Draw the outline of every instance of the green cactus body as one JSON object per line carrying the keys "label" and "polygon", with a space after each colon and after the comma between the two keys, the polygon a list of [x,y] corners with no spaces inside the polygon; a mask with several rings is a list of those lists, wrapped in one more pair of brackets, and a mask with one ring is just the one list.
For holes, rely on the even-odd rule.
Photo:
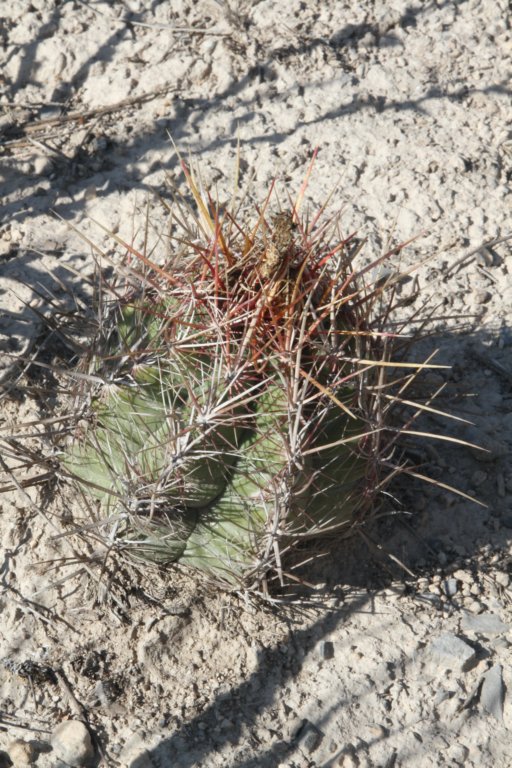
{"label": "green cactus body", "polygon": [[281,409],[285,404],[282,391],[276,387],[270,387],[259,399],[252,434],[242,446],[233,476],[223,495],[202,514],[194,532],[190,537],[183,557],[184,561],[214,573],[219,572],[230,580],[240,579],[245,571],[255,566],[263,541],[269,534],[276,508],[283,491],[283,476],[289,463],[283,431],[287,415]]}
{"label": "green cactus body", "polygon": [[[373,433],[363,409],[354,405],[354,391],[345,382],[358,375],[349,359],[355,356],[363,323],[344,305],[320,268],[303,269],[294,242],[290,216],[282,239],[273,234],[258,251],[257,236],[250,234],[251,250],[229,270],[226,265],[212,278],[210,253],[194,270],[162,288],[136,293],[112,305],[105,329],[93,345],[89,370],[105,379],[105,385],[90,397],[88,430],[63,451],[62,466],[98,502],[99,516],[111,530],[110,540],[137,557],[161,564],[177,561],[201,570],[233,586],[272,567],[275,551],[319,533],[349,528],[363,504],[378,461],[375,450],[365,450],[365,435]],[[252,252],[264,262],[265,269],[250,264]],[[348,334],[350,321],[355,324],[353,339]],[[287,272],[286,259],[297,259]]]}
{"label": "green cactus body", "polygon": [[363,456],[358,448],[358,442],[367,429],[361,419],[350,419],[333,405],[334,413],[325,419],[317,444],[318,450],[313,461],[314,477],[312,484],[310,501],[305,512],[306,520],[305,527],[311,530],[328,530],[332,527],[340,529],[347,528],[353,520],[355,511],[361,506],[361,494],[366,485],[365,479],[370,470],[371,462]]}

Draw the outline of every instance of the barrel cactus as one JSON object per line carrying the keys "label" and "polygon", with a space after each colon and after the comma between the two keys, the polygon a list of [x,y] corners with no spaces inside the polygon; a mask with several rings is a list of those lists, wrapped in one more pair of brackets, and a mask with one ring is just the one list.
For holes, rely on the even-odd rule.
{"label": "barrel cactus", "polygon": [[394,471],[388,458],[398,430],[390,424],[386,373],[392,366],[393,337],[385,331],[386,308],[382,309],[382,286],[368,284],[369,269],[354,270],[352,240],[330,239],[335,228],[329,220],[300,218],[300,202],[279,208],[270,193],[262,207],[246,215],[228,206],[223,208],[202,192],[192,173],[185,167],[189,188],[195,201],[195,210],[179,205],[188,231],[174,242],[175,255],[169,263],[128,246],[122,278],[103,282],[95,329],[80,360],[70,434],[60,453],[61,471],[90,499],[97,530],[109,545],[140,559],[160,564],[179,562],[198,569],[230,588],[256,588],[264,580],[285,580],[287,556],[307,539],[351,532],[368,514]]}

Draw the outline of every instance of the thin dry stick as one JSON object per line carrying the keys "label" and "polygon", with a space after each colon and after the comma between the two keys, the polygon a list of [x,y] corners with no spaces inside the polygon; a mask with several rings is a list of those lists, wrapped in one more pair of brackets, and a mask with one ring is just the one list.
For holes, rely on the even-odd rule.
{"label": "thin dry stick", "polygon": [[27,138],[23,138],[0,142],[0,146],[8,147],[19,146],[24,146],[28,141],[29,134],[36,133],[45,127],[56,126],[60,126],[73,121],[78,121],[81,128],[84,121],[103,115],[112,113],[123,110],[127,107],[142,104],[172,90],[177,90],[178,87],[170,83],[166,83],[161,86],[151,91],[146,92],[136,96],[128,98],[110,105],[89,110],[72,112],[58,117],[41,119],[34,122],[21,124],[17,129]]}
{"label": "thin dry stick", "polygon": [[90,5],[82,0],[76,0],[89,10],[93,10],[95,13],[103,16],[113,23],[121,23],[132,26],[139,26],[144,28],[157,29],[168,31],[172,34],[178,34],[182,33],[189,34],[195,34],[219,36],[228,36],[229,32],[223,32],[213,29],[196,27],[176,26],[158,23],[153,23],[137,21],[124,17],[115,18]]}
{"label": "thin dry stick", "polygon": [[490,248],[512,239],[512,234],[508,234],[503,237],[496,238],[489,241],[485,241],[479,246],[473,249],[461,257],[451,265],[448,268],[444,274],[444,278],[445,280],[460,268],[458,267],[465,266],[476,257],[477,254],[485,248]]}
{"label": "thin dry stick", "polygon": [[78,701],[71,688],[62,670],[58,668],[54,670],[61,691],[71,711],[77,718],[77,719],[86,723],[88,722],[88,714],[86,708]]}

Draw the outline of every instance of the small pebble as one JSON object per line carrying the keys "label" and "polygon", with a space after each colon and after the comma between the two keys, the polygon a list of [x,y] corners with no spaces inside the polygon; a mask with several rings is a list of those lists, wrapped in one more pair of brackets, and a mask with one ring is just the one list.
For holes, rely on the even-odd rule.
{"label": "small pebble", "polygon": [[389,730],[382,725],[381,724],[370,727],[370,732],[373,738],[379,740],[383,740],[389,736]]}
{"label": "small pebble", "polygon": [[21,739],[13,740],[8,747],[8,753],[14,768],[23,768],[34,763],[36,755],[34,754],[34,750],[31,744]]}
{"label": "small pebble", "polygon": [[437,706],[441,703],[452,697],[453,693],[444,689],[439,688],[436,692],[434,699],[434,705]]}
{"label": "small pebble", "polygon": [[506,637],[502,636],[498,636],[492,639],[492,646],[495,650],[502,649],[507,650],[510,646],[510,644]]}
{"label": "small pebble", "polygon": [[483,611],[483,607],[481,603],[477,600],[469,600],[465,607],[471,614],[479,614]]}
{"label": "small pebble", "polygon": [[492,296],[490,292],[486,290],[479,290],[474,292],[474,296],[476,303],[480,304],[484,304],[488,302],[491,298],[491,296]]}
{"label": "small pebble", "polygon": [[52,167],[51,162],[47,157],[42,156],[35,159],[33,165],[34,175],[40,176],[46,174],[50,171]]}
{"label": "small pebble", "polygon": [[51,743],[56,756],[73,768],[81,768],[90,764],[94,756],[94,751],[89,731],[83,722],[76,720],[66,720],[59,724],[55,729],[52,735]]}
{"label": "small pebble", "polygon": [[510,581],[510,577],[508,573],[500,571],[497,571],[494,576],[496,583],[505,588],[509,587]]}
{"label": "small pebble", "polygon": [[463,745],[459,744],[453,744],[448,750],[449,758],[457,763],[464,764],[469,754],[468,748]]}
{"label": "small pebble", "polygon": [[476,655],[473,648],[460,638],[453,634],[449,633],[443,633],[433,640],[428,647],[429,653],[433,661],[444,666],[446,668],[463,672],[467,670],[474,660]]}
{"label": "small pebble", "polygon": [[491,714],[499,721],[503,720],[503,709],[504,687],[502,672],[502,668],[500,664],[496,664],[485,674],[480,694],[480,701],[484,710]]}
{"label": "small pebble", "polygon": [[498,615],[491,613],[483,613],[479,615],[464,615],[461,621],[461,630],[468,632],[474,632],[478,634],[499,634],[507,632],[509,628],[508,624],[504,623]]}
{"label": "small pebble", "polygon": [[473,576],[470,572],[460,569],[453,573],[453,578],[454,578],[466,584],[471,585],[474,580]]}
{"label": "small pebble", "polygon": [[498,473],[496,477],[496,481],[497,493],[500,498],[504,498],[506,494],[506,490],[504,476],[500,473]]}
{"label": "small pebble", "polygon": [[337,764],[341,768],[358,768],[360,765],[359,761],[356,755],[352,753],[348,753],[341,756]]}
{"label": "small pebble", "polygon": [[313,753],[318,747],[322,738],[321,732],[308,720],[304,720],[303,723],[300,734],[299,741],[300,746],[309,754]]}

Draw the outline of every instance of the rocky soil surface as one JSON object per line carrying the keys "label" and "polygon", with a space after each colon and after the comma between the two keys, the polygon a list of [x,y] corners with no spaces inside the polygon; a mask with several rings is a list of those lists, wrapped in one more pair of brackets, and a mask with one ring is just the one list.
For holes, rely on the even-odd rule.
{"label": "rocky soil surface", "polygon": [[[415,395],[421,397],[444,384],[437,406],[472,422],[472,426],[431,414],[423,428],[484,446],[484,451],[422,438],[407,447],[437,485],[402,479],[393,490],[393,515],[375,525],[365,538],[337,545],[307,572],[311,598],[286,609],[259,608],[204,588],[186,573],[148,574],[126,566],[102,579],[71,537],[60,535],[70,502],[63,493],[48,501],[38,489],[19,487],[1,495],[0,766],[75,766],[281,768],[435,768],[445,766],[508,768],[512,763],[512,287],[511,195],[512,163],[512,39],[510,9],[506,0],[380,0],[305,2],[193,0],[3,0],[0,11],[0,365],[2,434],[41,415],[26,363],[42,339],[41,313],[46,316],[73,291],[80,297],[93,268],[92,250],[74,226],[109,254],[112,240],[93,220],[131,242],[139,239],[149,198],[152,233],[163,231],[170,181],[181,187],[184,179],[170,138],[201,167],[204,184],[227,196],[240,143],[242,179],[262,201],[272,181],[296,196],[315,148],[320,147],[304,204],[318,208],[335,188],[329,209],[341,210],[340,227],[365,239],[363,259],[376,259],[389,245],[417,237],[389,269],[403,275],[413,263],[425,261],[400,288],[409,310],[429,305],[433,333],[419,343],[413,357],[424,361],[435,348],[438,362],[452,367],[428,373]],[[440,484],[454,485],[486,506],[453,494]]]}

